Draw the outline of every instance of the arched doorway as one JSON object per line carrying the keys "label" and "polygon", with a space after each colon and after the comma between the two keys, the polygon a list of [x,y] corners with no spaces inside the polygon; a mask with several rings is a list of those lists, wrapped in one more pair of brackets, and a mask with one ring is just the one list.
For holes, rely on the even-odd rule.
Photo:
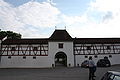
{"label": "arched doorway", "polygon": [[63,52],[58,52],[57,54],[56,52],[55,59],[55,66],[67,66],[67,55]]}

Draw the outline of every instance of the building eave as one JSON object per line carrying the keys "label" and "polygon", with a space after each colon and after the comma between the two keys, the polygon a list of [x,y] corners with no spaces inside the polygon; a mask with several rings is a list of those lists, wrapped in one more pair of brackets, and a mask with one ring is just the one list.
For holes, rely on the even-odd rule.
{"label": "building eave", "polygon": [[43,38],[45,39],[8,39],[2,42],[2,44],[13,44],[11,45],[20,44],[48,44],[48,38]]}
{"label": "building eave", "polygon": [[74,38],[74,43],[77,44],[77,43],[82,44],[113,44],[120,43],[120,38]]}

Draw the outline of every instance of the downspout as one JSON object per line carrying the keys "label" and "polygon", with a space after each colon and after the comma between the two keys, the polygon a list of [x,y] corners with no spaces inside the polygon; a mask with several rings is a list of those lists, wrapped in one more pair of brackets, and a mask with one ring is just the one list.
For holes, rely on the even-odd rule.
{"label": "downspout", "polygon": [[74,67],[76,67],[76,58],[74,46],[74,42],[73,44],[73,49],[74,61]]}

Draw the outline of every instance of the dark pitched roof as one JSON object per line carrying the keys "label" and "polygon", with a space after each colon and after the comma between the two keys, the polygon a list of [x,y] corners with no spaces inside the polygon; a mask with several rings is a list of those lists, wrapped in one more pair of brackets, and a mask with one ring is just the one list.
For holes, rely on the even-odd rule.
{"label": "dark pitched roof", "polygon": [[49,40],[52,41],[71,41],[72,39],[72,38],[66,30],[55,30],[51,36],[50,36]]}
{"label": "dark pitched roof", "polygon": [[4,41],[3,40],[3,44],[47,44],[48,42],[48,38],[45,38],[41,39],[8,39]]}
{"label": "dark pitched roof", "polygon": [[[120,38],[72,38],[66,30],[55,30],[54,33],[49,37],[51,38],[41,38],[33,39],[35,38],[31,39],[7,39],[1,43],[6,44],[48,44],[48,41],[73,41],[75,45],[76,44],[78,43],[81,44],[115,44],[120,43]],[[0,39],[2,39],[1,37]]]}
{"label": "dark pitched roof", "polygon": [[109,44],[120,43],[120,38],[74,38],[74,43],[88,44]]}

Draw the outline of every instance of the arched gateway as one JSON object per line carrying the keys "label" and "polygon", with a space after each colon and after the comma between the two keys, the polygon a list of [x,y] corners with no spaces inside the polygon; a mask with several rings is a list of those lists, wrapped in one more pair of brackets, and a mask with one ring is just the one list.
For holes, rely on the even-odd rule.
{"label": "arched gateway", "polygon": [[55,59],[55,66],[67,66],[67,55],[63,52],[58,52],[57,54],[56,52]]}

